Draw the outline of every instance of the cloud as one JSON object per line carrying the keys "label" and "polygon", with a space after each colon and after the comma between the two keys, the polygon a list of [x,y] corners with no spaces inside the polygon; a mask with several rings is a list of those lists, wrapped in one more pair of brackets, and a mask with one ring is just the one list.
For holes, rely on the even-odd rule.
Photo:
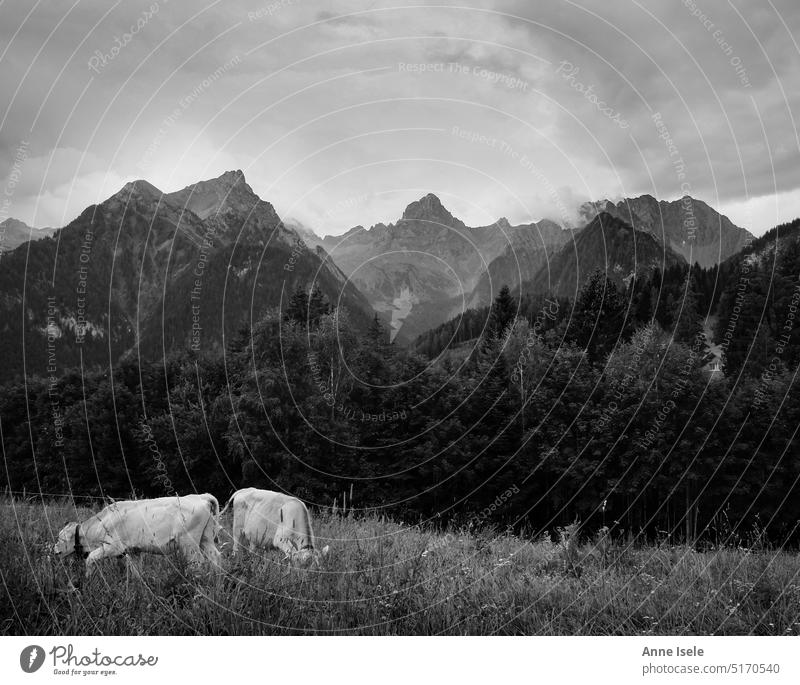
{"label": "cloud", "polygon": [[[0,39],[11,40],[0,70],[0,88],[11,96],[0,127],[0,179],[9,176],[20,141],[29,143],[24,184],[16,191],[14,209],[22,220],[49,223],[74,214],[116,184],[143,175],[166,191],[231,168],[243,168],[253,188],[278,208],[325,232],[341,233],[352,225],[395,220],[405,203],[429,191],[438,193],[471,224],[489,223],[501,214],[516,222],[561,213],[580,199],[649,193],[668,200],[681,195],[682,180],[652,118],[659,112],[685,167],[692,194],[742,217],[748,207],[751,229],[760,232],[797,210],[791,200],[800,180],[794,172],[800,146],[794,115],[800,96],[793,84],[800,60],[792,35],[800,32],[800,6],[791,0],[755,5],[738,0],[723,5],[702,0],[601,2],[499,0],[469,9],[456,2],[399,8],[392,2],[258,0],[200,6],[184,0],[160,0],[159,9],[127,43],[124,35],[142,19],[143,6],[125,2],[111,7],[96,0],[68,8],[55,4],[39,5],[23,24],[29,9],[24,3],[3,4]],[[494,146],[453,135],[454,128],[498,141]],[[558,68],[566,61],[578,70],[570,82]],[[108,58],[97,72],[88,65],[98,52]],[[613,113],[631,124],[625,130],[613,121]],[[371,198],[348,206],[343,199],[359,196]],[[206,83],[186,108],[180,103]]]}

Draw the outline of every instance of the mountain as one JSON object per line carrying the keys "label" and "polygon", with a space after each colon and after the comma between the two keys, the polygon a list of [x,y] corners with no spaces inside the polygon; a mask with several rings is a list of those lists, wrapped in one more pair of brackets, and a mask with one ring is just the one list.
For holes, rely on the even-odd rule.
{"label": "mountain", "polygon": [[[207,241],[211,243],[206,256],[200,255],[197,266],[192,272],[182,274],[166,294],[161,318],[149,318],[143,337],[148,344],[147,357],[157,356],[158,350],[152,348],[153,341],[159,342],[162,328],[166,349],[207,340],[214,346],[232,338],[241,322],[256,320],[266,311],[285,303],[299,284],[306,288],[313,283],[321,289],[331,303],[349,309],[357,326],[367,327],[372,311],[368,301],[345,276],[322,248],[308,246],[296,232],[281,221],[271,204],[260,199],[247,184],[241,171],[228,172],[217,179],[196,184],[166,196],[168,203],[201,213],[207,228]],[[195,334],[199,316],[200,335]]]}
{"label": "mountain", "polygon": [[75,366],[107,366],[123,357],[138,354],[145,359],[157,359],[171,350],[188,346],[200,351],[218,348],[235,334],[243,322],[256,320],[288,299],[296,287],[316,283],[331,302],[347,306],[357,325],[368,325],[371,310],[369,304],[322,250],[307,247],[295,232],[283,224],[272,206],[255,195],[239,170],[167,195],[145,181],[131,182],[101,204],[90,207],[60,232],[58,244],[49,237],[4,255],[0,277],[0,353],[5,354],[0,381],[24,372],[43,374]]}
{"label": "mountain", "polygon": [[548,244],[565,242],[570,235],[552,222],[512,226],[504,219],[488,226],[470,228],[447,210],[436,195],[428,194],[408,205],[396,223],[374,225],[369,230],[357,225],[342,236],[326,236],[321,242],[329,254],[365,295],[373,307],[389,320],[393,338],[405,343],[484,298],[483,288],[476,294],[472,293],[490,264],[516,244],[519,249],[527,250],[539,242],[544,249]]}
{"label": "mountain", "polygon": [[587,278],[597,269],[604,271],[617,285],[624,286],[633,274],[651,271],[655,268],[662,269],[686,261],[657,240],[651,233],[637,230],[618,217],[602,211],[594,217],[587,226],[577,233],[574,240],[562,248],[549,263],[543,264],[534,277],[521,286],[525,292],[544,293],[549,292],[560,296],[574,298]]}
{"label": "mountain", "polygon": [[615,204],[608,200],[585,204],[580,208],[587,221],[602,211],[621,219],[638,230],[650,233],[691,264],[698,263],[704,267],[710,267],[725,260],[743,248],[754,238],[748,231],[733,224],[727,217],[720,214],[704,202],[687,196],[675,201],[659,201],[649,195],[625,199]]}
{"label": "mountain", "polygon": [[502,286],[507,285],[513,289],[539,272],[555,255],[561,247],[573,240],[576,232],[570,229],[565,229],[551,221],[546,219],[536,223],[511,227],[505,219],[500,219],[497,224],[505,226],[505,231],[509,238],[509,242],[498,256],[491,261],[480,277],[473,291],[470,303],[471,308],[489,305]]}
{"label": "mountain", "polygon": [[0,253],[7,252],[31,240],[39,240],[51,236],[55,233],[56,229],[50,228],[37,229],[29,226],[23,222],[13,218],[8,218],[0,223]]}

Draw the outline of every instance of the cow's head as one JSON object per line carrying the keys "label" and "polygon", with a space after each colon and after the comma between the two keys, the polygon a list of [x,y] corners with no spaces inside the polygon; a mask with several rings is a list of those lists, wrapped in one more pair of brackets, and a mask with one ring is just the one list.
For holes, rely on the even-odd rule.
{"label": "cow's head", "polygon": [[71,522],[66,524],[58,534],[58,538],[53,548],[53,553],[61,557],[65,557],[75,552],[75,546],[76,530],[79,524],[76,522]]}
{"label": "cow's head", "polygon": [[318,549],[306,548],[296,551],[291,555],[292,561],[300,565],[304,566],[309,564],[318,565],[322,559],[328,555],[329,551],[329,546],[327,545],[320,550]]}

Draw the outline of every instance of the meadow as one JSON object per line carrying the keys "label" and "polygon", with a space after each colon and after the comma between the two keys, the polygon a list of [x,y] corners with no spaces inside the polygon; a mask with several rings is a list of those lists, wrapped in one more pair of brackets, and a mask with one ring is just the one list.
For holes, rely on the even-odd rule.
{"label": "meadow", "polygon": [[318,544],[330,544],[333,552],[315,568],[292,567],[278,552],[231,555],[228,519],[220,537],[223,553],[222,570],[190,568],[180,556],[141,556],[104,562],[89,583],[81,583],[82,562],[55,560],[47,553],[64,521],[85,518],[94,511],[65,502],[4,498],[0,502],[0,635],[198,635],[311,634],[409,635],[451,634],[490,635],[800,635],[800,556],[796,551],[773,549],[757,536],[750,542],[698,550],[664,540],[658,544],[639,544],[601,534],[589,539],[572,526],[554,535],[520,536],[493,530],[438,530],[402,524],[377,516],[314,511]]}

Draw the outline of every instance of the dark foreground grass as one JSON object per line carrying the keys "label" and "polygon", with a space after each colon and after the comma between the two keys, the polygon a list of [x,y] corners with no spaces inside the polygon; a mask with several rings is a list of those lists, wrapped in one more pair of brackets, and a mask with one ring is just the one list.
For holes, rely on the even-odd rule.
{"label": "dark foreground grass", "polygon": [[[204,634],[223,635],[282,634],[481,634],[574,635],[731,634],[800,635],[800,557],[794,552],[724,548],[703,552],[677,546],[631,546],[604,539],[580,542],[567,534],[558,543],[490,533],[430,532],[373,517],[318,516],[315,526],[320,543],[332,545],[332,554],[315,569],[292,568],[278,552],[232,557],[229,543],[224,545],[222,570],[189,568],[179,556],[143,556],[103,562],[91,581],[72,591],[69,580],[80,578],[82,563],[53,560],[47,552],[63,522],[77,518],[75,509],[69,504],[13,501],[0,500],[0,633],[58,635],[87,634],[120,635]],[[93,512],[83,509],[76,513],[82,520]]]}

